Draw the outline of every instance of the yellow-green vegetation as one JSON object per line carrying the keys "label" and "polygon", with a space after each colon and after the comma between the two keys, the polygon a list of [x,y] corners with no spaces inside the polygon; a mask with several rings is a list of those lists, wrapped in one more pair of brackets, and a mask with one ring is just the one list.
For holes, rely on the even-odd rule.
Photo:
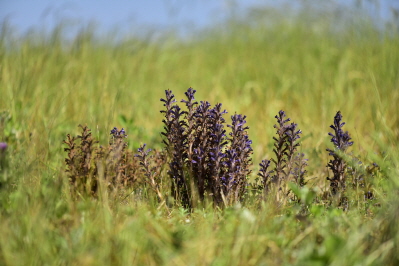
{"label": "yellow-green vegetation", "polygon": [[[399,34],[377,30],[368,24],[336,29],[296,21],[276,23],[271,26],[254,23],[231,22],[213,30],[201,32],[188,40],[167,35],[156,42],[141,38],[130,38],[115,44],[99,40],[90,32],[83,32],[72,41],[63,41],[59,28],[50,36],[33,35],[15,40],[6,26],[1,33],[0,62],[0,141],[9,145],[0,167],[0,265],[399,265],[398,189],[399,137]],[[302,199],[302,205],[288,202],[283,206],[274,204],[273,199],[252,198],[238,205],[217,209],[209,202],[190,210],[164,202],[160,203],[146,190],[123,190],[124,198],[114,197],[102,189],[98,197],[78,199],[71,197],[64,161],[65,155],[63,142],[67,134],[78,135],[78,124],[87,125],[92,129],[93,137],[106,144],[112,127],[124,127],[128,135],[129,148],[135,151],[144,142],[149,148],[162,149],[162,99],[166,89],[172,89],[179,102],[189,86],[197,90],[196,99],[210,101],[213,105],[220,102],[228,112],[227,118],[235,113],[246,114],[253,151],[253,172],[249,179],[255,179],[261,159],[273,157],[274,116],[283,109],[302,131],[300,151],[309,159],[306,178],[308,184],[298,192]],[[354,192],[350,194],[352,206],[349,210],[324,203],[323,196],[329,188],[327,163],[330,159],[326,148],[332,148],[328,132],[338,109],[342,113],[354,144],[349,150],[366,164],[377,163],[382,169],[372,181],[373,200],[367,201]],[[167,183],[169,179],[164,168],[161,178]],[[169,195],[167,186],[162,193]]]}

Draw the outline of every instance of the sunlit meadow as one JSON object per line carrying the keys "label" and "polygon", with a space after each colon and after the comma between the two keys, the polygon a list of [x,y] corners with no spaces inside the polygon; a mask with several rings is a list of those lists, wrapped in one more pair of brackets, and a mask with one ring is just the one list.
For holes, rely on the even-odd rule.
{"label": "sunlit meadow", "polygon": [[[266,23],[259,14],[243,19],[234,19],[188,37],[169,32],[153,41],[151,34],[114,41],[96,36],[90,29],[84,30],[73,39],[64,40],[62,24],[49,37],[38,32],[16,37],[10,25],[2,24],[0,49],[0,265],[397,265],[399,261],[398,141],[399,137],[399,38],[397,28],[378,29],[368,20],[340,27],[324,17],[307,19],[306,13],[292,19]],[[190,87],[196,90],[195,101],[209,101],[212,107],[221,102],[228,139],[233,114],[245,114],[245,127],[240,132],[251,140],[249,153],[252,163],[239,165],[248,170],[236,180],[245,180],[237,197],[228,198],[229,188],[217,196],[206,192],[199,195],[194,181],[176,195],[179,186],[171,174],[176,147],[167,131],[167,107],[160,99],[167,100],[166,90],[171,89],[179,106],[186,111],[185,94]],[[91,191],[82,190],[70,180],[80,175],[70,171],[73,164],[65,161],[68,155],[67,135],[82,136],[82,127],[91,129],[91,138],[99,143],[97,153],[105,166],[96,162],[96,174],[86,175],[97,182]],[[275,156],[281,150],[276,143],[288,143],[287,131],[277,134],[280,109],[302,130],[294,152],[303,154],[307,165],[303,184],[289,181],[291,157]],[[106,178],[116,166],[107,160],[118,148],[131,157],[132,177],[123,184]],[[187,151],[179,173],[196,181],[202,141],[196,150]],[[222,179],[234,176],[230,159],[221,159],[220,171],[212,176]],[[262,160],[271,160],[268,180],[262,183]],[[151,166],[146,170],[143,157],[148,148],[153,148]],[[240,151],[227,139],[221,158],[232,155],[225,150]],[[213,169],[212,149],[206,171]],[[347,178],[350,187],[340,183],[339,178]],[[277,169],[284,162],[288,174]],[[332,125],[343,130],[335,135]],[[331,141],[339,135],[345,142]],[[220,180],[219,188],[229,186]],[[117,146],[120,138],[127,144]],[[182,115],[182,121],[191,122]],[[347,131],[351,139],[345,139]]]}

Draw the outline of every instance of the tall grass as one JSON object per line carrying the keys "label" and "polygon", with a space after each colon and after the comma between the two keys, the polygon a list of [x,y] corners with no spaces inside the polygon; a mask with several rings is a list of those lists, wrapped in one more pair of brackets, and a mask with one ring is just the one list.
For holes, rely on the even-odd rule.
{"label": "tall grass", "polygon": [[[346,28],[338,32],[310,26],[300,20],[293,23],[280,22],[269,27],[255,22],[249,24],[237,22],[204,32],[189,41],[166,36],[158,42],[131,38],[116,45],[103,41],[99,43],[92,32],[84,31],[69,43],[63,41],[60,27],[50,36],[32,35],[14,40],[7,29],[2,31],[0,54],[0,141],[8,143],[7,166],[1,169],[0,212],[0,264],[7,265],[306,265],[394,265],[398,263],[399,248],[397,219],[399,203],[396,197],[398,184],[399,94],[399,35],[383,33],[369,25]],[[275,114],[284,109],[303,131],[300,149],[309,159],[307,188],[301,191],[308,199],[309,216],[301,215],[300,206],[293,204],[280,209],[271,201],[248,204],[220,210],[207,203],[191,212],[179,207],[165,208],[155,200],[145,201],[140,195],[132,194],[121,202],[108,197],[104,191],[99,198],[76,201],[71,197],[64,164],[63,140],[67,133],[78,133],[77,124],[87,124],[101,143],[107,143],[110,129],[124,127],[129,137],[130,149],[136,149],[143,143],[152,148],[161,149],[162,116],[160,99],[168,88],[180,96],[190,86],[198,90],[196,98],[209,100],[213,105],[221,101],[231,116],[234,112],[246,114],[254,151],[253,162],[272,157]],[[345,115],[346,127],[355,143],[350,149],[365,162],[377,162],[383,170],[373,185],[377,200],[366,207],[359,206],[346,212],[334,207],[327,208],[317,200],[328,187],[328,168],[329,128],[338,109]],[[258,170],[255,162],[253,178]]]}

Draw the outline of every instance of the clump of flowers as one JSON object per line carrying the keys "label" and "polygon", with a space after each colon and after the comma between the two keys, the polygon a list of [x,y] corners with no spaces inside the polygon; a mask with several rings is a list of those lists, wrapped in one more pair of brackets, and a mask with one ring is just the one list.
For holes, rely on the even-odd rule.
{"label": "clump of flowers", "polygon": [[212,108],[210,103],[206,101],[197,102],[194,97],[195,91],[190,87],[185,94],[187,98],[181,101],[186,105],[187,111],[182,111],[176,103],[174,96],[170,90],[165,90],[165,99],[161,99],[166,109],[160,112],[165,113],[163,139],[169,159],[169,175],[172,181],[172,192],[176,200],[181,201],[182,205],[190,207],[199,201],[203,201],[208,194],[216,205],[230,205],[242,200],[247,186],[247,180],[250,170],[252,150],[244,115],[236,114],[231,117],[232,124],[226,126],[232,129],[227,137],[223,115],[227,113],[219,102]]}
{"label": "clump of flowers", "polygon": [[[248,183],[251,172],[253,150],[245,115],[235,113],[231,117],[230,123],[225,120],[226,111],[220,102],[213,106],[207,101],[196,101],[194,89],[190,88],[185,92],[185,98],[180,101],[184,106],[180,107],[171,90],[165,90],[165,98],[161,98],[164,108],[161,112],[164,116],[162,138],[164,150],[160,152],[147,149],[145,143],[139,147],[136,154],[128,150],[127,135],[124,129],[112,128],[108,145],[100,146],[98,141],[94,139],[88,127],[79,125],[82,133],[74,138],[68,134],[65,141],[67,156],[65,160],[66,170],[71,187],[71,191],[75,197],[98,196],[99,188],[106,187],[108,192],[122,192],[127,188],[136,187],[140,191],[144,188],[149,188],[162,205],[172,197],[177,205],[191,209],[209,199],[217,207],[231,206],[243,202],[248,194],[248,185],[255,186],[255,193],[262,193],[262,198],[275,200],[280,207],[288,201],[295,204],[303,201],[302,196],[300,188],[305,186],[308,161],[303,153],[298,152],[302,132],[281,109],[275,117],[277,122],[274,126],[276,134],[273,138],[273,158],[265,159],[259,164],[260,168],[255,183]],[[379,168],[375,163],[367,167],[357,158],[348,154],[347,149],[354,144],[348,132],[344,132],[341,112],[336,113],[332,127],[334,133],[328,133],[335,148],[326,149],[332,157],[327,166],[332,171],[332,176],[327,178],[330,182],[330,196],[334,196],[344,208],[348,208],[349,201],[345,192],[348,186],[355,189],[357,196],[366,200],[372,200],[376,198],[371,185],[370,177],[378,176]],[[0,142],[0,160],[4,157],[7,144]],[[169,198],[165,192],[164,186],[170,187]],[[162,170],[167,168],[167,174]]]}
{"label": "clump of flowers", "polygon": [[99,146],[98,141],[93,138],[91,131],[87,126],[78,125],[81,129],[81,134],[75,137],[68,134],[67,139],[63,141],[68,146],[64,149],[67,153],[67,157],[65,163],[72,194],[76,197],[97,196],[100,179],[104,179],[106,186],[110,189],[114,189],[120,186],[132,186],[138,177],[138,161],[131,152],[127,151],[127,144],[124,140],[127,136],[124,129],[119,130],[116,128],[111,129],[111,135],[108,147]]}

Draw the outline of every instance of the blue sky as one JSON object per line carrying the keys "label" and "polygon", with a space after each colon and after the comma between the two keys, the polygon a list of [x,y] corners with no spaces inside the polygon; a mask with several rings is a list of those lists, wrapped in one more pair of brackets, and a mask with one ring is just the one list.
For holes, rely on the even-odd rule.
{"label": "blue sky", "polygon": [[[78,27],[93,22],[97,29],[104,32],[111,31],[127,32],[131,30],[138,30],[144,26],[156,29],[166,29],[175,28],[185,31],[200,28],[222,20],[232,12],[242,13],[250,7],[266,5],[274,5],[291,2],[289,1],[251,0],[179,0],[115,0],[111,1],[99,0],[51,0],[0,0],[0,21],[7,20],[19,33],[23,33],[32,28],[50,30],[61,21],[66,21],[71,25]],[[389,8],[393,7],[399,9],[399,0],[363,0],[364,5],[368,7],[373,15],[379,18],[387,18],[391,13]],[[350,0],[324,0],[333,3],[344,3]],[[299,3],[302,1],[291,1]]]}
{"label": "blue sky", "polygon": [[[85,0],[79,1],[71,0],[61,1],[41,0],[33,1],[11,0],[8,1],[0,0],[0,20],[7,18],[11,25],[15,26],[20,31],[25,31],[32,28],[45,28],[50,29],[60,21],[67,21],[72,24],[83,25],[93,21],[98,29],[105,30],[117,29],[123,31],[131,27],[138,28],[144,25],[148,27],[166,29],[174,27],[185,28],[199,28],[221,20],[230,13],[232,1],[192,0],[185,1],[159,0],[130,1],[126,0],[116,0],[112,1],[96,0]],[[237,8],[243,11],[247,6],[252,6],[260,2],[259,0],[249,0],[245,1],[241,1]]]}

